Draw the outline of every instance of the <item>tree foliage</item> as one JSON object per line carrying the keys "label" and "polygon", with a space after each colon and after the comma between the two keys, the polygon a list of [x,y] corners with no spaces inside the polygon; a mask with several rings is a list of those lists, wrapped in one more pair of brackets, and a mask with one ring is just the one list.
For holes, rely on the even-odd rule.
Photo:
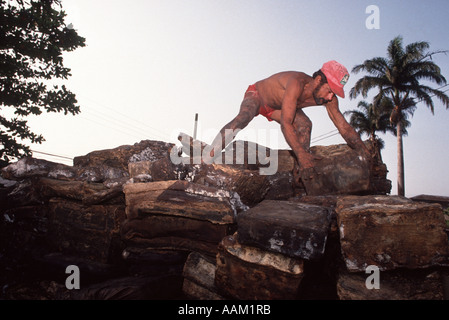
{"label": "tree foliage", "polygon": [[[389,132],[395,135],[397,134],[395,126],[391,120],[391,116],[394,112],[395,107],[392,99],[388,97],[384,97],[378,102],[369,103],[365,101],[360,101],[357,106],[358,110],[347,110],[344,114],[350,117],[349,122],[360,135],[366,134],[372,142],[373,141],[378,138],[375,132],[380,132],[384,133]],[[411,123],[408,119],[412,116],[416,108],[414,100],[409,98],[406,103],[403,104],[403,111],[401,119],[402,123],[402,135],[407,135],[408,133],[407,128],[410,127]]]}
{"label": "tree foliage", "polygon": [[449,108],[449,97],[440,90],[428,86],[422,83],[423,80],[436,83],[438,85],[446,84],[446,79],[441,73],[439,66],[432,60],[432,56],[439,53],[446,53],[446,51],[439,51],[427,52],[430,46],[429,43],[424,41],[412,43],[404,47],[402,37],[399,36],[390,41],[387,51],[387,58],[377,57],[365,61],[361,64],[354,67],[352,71],[353,73],[365,72],[369,74],[358,80],[350,92],[350,97],[354,98],[361,94],[365,98],[371,89],[378,88],[379,91],[374,100],[379,101],[382,97],[387,96],[392,99],[398,113],[398,117],[395,122],[400,120],[403,108],[411,103],[406,99],[413,98],[417,101],[421,101],[434,113],[434,102],[432,97],[435,97],[441,101],[446,108]]}
{"label": "tree foliage", "polygon": [[448,109],[449,107],[449,97],[438,88],[432,88],[423,82],[446,85],[446,79],[441,73],[440,67],[432,60],[432,56],[439,53],[444,53],[448,51],[428,51],[430,46],[428,42],[422,41],[409,44],[404,47],[402,37],[398,36],[391,40],[387,48],[387,57],[376,57],[365,61],[351,70],[355,73],[364,72],[368,74],[358,80],[350,92],[350,97],[355,98],[360,94],[366,98],[369,91],[373,89],[379,89],[372,103],[377,104],[386,97],[390,99],[394,106],[391,111],[390,118],[391,123],[395,126],[398,143],[398,194],[404,196],[405,192],[404,181],[404,162],[402,137],[406,131],[404,125],[407,125],[407,120],[413,113],[418,103],[423,102],[434,114],[434,96]]}
{"label": "tree foliage", "polygon": [[75,95],[67,89],[65,85],[53,84],[55,79],[68,79],[71,70],[63,65],[63,52],[72,51],[79,47],[85,46],[85,39],[77,34],[76,30],[66,26],[64,19],[66,15],[59,0],[15,0],[0,0],[0,167],[9,163],[12,159],[31,154],[30,148],[23,141],[28,140],[32,143],[42,143],[44,137],[31,131],[26,119],[30,115],[39,115],[44,111],[69,113],[74,115],[80,112]]}
{"label": "tree foliage", "polygon": [[[383,97],[380,101],[376,101],[372,103],[369,103],[365,101],[360,101],[357,106],[358,110],[350,110],[345,112],[344,115],[349,117],[349,123],[359,134],[368,136],[370,143],[378,158],[381,159],[380,150],[384,148],[384,141],[375,133],[380,132],[384,133],[389,132],[396,135],[396,131],[395,127],[390,120],[391,115],[394,109],[394,105],[392,99],[388,97]],[[407,129],[411,124],[407,118],[411,113],[409,112],[415,109],[411,106],[407,109],[409,110],[401,120],[402,124],[402,135],[408,135]],[[409,99],[411,104],[413,100]]]}

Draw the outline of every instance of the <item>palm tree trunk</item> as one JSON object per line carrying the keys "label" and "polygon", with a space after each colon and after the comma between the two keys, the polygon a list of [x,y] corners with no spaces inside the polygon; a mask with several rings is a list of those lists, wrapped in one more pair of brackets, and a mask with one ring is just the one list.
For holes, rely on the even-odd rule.
{"label": "palm tree trunk", "polygon": [[401,130],[402,132],[402,126],[401,121],[398,121],[397,124],[397,162],[397,181],[398,195],[401,196],[405,196],[405,189],[404,168],[404,163],[403,142],[402,135]]}

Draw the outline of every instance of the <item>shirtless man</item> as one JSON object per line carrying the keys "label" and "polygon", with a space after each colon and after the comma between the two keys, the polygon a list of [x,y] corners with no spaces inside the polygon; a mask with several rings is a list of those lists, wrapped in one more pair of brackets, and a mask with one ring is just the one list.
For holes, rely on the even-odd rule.
{"label": "shirtless man", "polygon": [[250,86],[246,92],[238,114],[235,118],[223,127],[210,146],[214,149],[209,154],[213,159],[225,146],[225,141],[232,141],[239,130],[245,128],[254,117],[261,114],[270,121],[274,120],[280,123],[282,132],[288,144],[295,154],[299,164],[302,179],[308,179],[317,174],[314,170],[314,162],[318,160],[310,152],[310,143],[312,123],[302,109],[311,106],[324,105],[330,118],[344,139],[350,147],[359,151],[360,155],[369,160],[370,154],[360,137],[348,123],[340,111],[336,94],[343,99],[345,95],[343,88],[349,77],[347,69],[336,61],[325,62],[320,70],[314,73],[312,77],[302,72],[288,71],[275,74]]}

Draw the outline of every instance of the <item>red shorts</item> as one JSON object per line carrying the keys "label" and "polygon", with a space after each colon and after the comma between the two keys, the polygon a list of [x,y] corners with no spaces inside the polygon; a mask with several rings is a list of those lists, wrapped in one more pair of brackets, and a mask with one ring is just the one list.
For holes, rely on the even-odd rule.
{"label": "red shorts", "polygon": [[[261,106],[260,105],[258,116],[259,114],[265,116],[268,120],[269,121],[273,121],[273,119],[271,117],[272,113],[277,110],[265,105]],[[245,93],[245,97],[248,93],[252,94],[255,97],[259,97],[258,91],[257,90],[255,84],[251,85],[250,85]]]}

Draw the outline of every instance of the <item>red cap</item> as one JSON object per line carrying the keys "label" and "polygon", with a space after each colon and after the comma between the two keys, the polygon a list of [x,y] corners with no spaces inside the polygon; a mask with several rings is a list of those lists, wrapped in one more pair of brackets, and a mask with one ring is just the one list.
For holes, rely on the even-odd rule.
{"label": "red cap", "polygon": [[344,99],[345,95],[343,88],[347,82],[349,78],[349,74],[346,68],[342,65],[336,61],[332,60],[323,64],[321,70],[325,75],[327,79],[329,85],[331,89],[334,93]]}

